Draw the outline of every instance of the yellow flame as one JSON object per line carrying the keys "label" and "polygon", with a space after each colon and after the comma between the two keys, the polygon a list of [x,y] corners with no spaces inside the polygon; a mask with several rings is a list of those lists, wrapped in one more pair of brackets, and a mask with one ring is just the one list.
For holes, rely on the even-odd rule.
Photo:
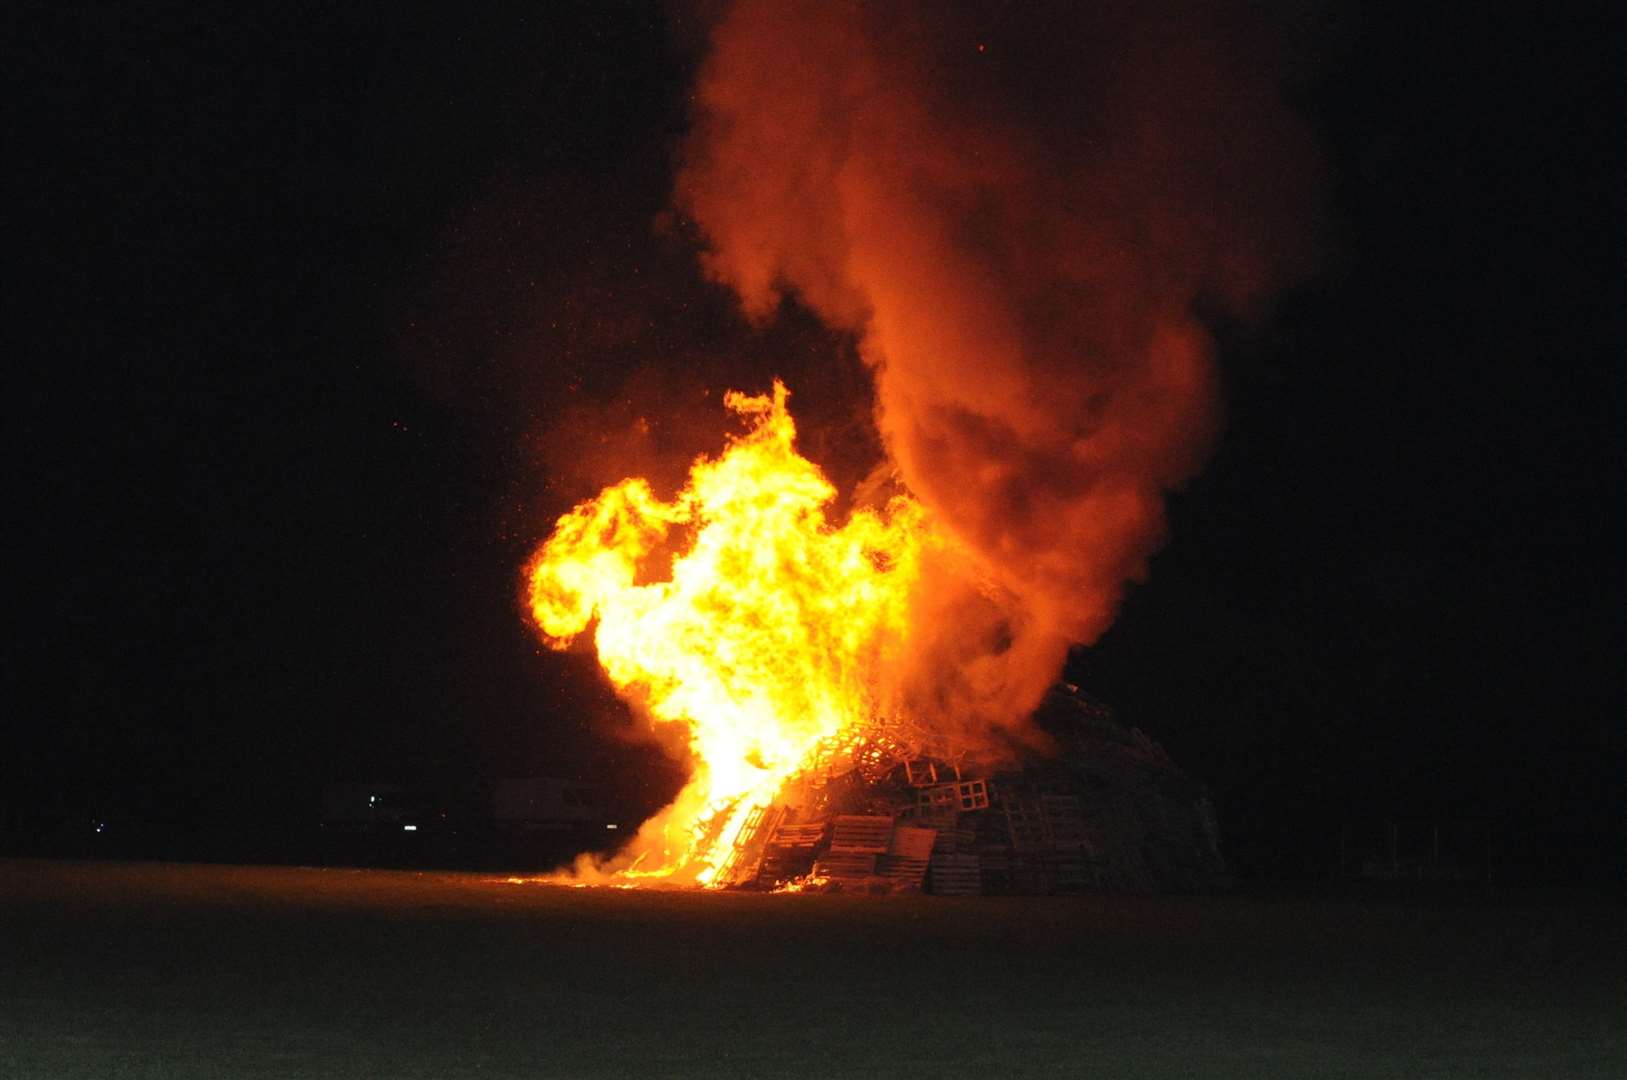
{"label": "yellow flame", "polygon": [[[615,687],[657,719],[685,724],[694,763],[692,776],[673,804],[641,829],[618,876],[713,884],[754,808],[768,805],[824,741],[865,724],[875,714],[878,673],[898,654],[907,633],[909,599],[925,544],[933,542],[921,504],[898,495],[880,512],[858,509],[838,528],[825,515],[837,492],[816,465],[798,454],[786,387],[776,380],[771,397],[729,392],[724,404],[749,422],[719,456],[695,461],[686,487],[667,503],[656,497],[645,479],[626,479],[563,516],[529,568],[532,617],[551,646],[564,649],[593,623],[598,660]],[[642,581],[669,550],[672,570],[667,580]]]}

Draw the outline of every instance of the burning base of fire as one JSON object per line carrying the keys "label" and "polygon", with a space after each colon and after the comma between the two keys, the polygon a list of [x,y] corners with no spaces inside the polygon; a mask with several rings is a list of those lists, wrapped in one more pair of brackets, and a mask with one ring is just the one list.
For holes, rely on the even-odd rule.
{"label": "burning base of fire", "polygon": [[[1058,687],[1035,719],[1057,742],[1057,755],[1021,768],[988,769],[966,755],[928,756],[896,742],[890,751],[880,739],[860,741],[795,779],[782,801],[753,808],[710,886],[791,892],[924,892],[937,895],[1206,892],[1225,888],[1229,879],[1219,850],[1215,817],[1201,785],[1189,779],[1158,745],[1070,687]],[[584,865],[577,874],[551,881],[624,887],[664,882]]]}

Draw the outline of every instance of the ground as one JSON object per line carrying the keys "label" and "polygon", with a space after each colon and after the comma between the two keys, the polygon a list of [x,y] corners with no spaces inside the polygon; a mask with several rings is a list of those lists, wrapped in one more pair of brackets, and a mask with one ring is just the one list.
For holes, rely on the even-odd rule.
{"label": "ground", "polygon": [[964,898],[714,894],[574,889],[507,881],[498,875],[163,864],[0,861],[0,1077],[143,1077],[1018,1077],[1620,1077],[1627,1058],[1627,923],[1619,903],[1455,897],[1419,902],[1238,896],[1214,898]]}

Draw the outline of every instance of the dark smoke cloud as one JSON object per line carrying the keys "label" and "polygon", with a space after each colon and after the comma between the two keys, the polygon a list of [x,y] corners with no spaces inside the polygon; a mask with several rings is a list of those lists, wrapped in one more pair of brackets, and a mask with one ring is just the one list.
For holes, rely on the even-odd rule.
{"label": "dark smoke cloud", "polygon": [[708,237],[707,272],[736,289],[748,314],[765,320],[791,291],[832,325],[856,333],[876,382],[876,419],[898,479],[933,510],[967,549],[941,561],[923,598],[921,646],[896,690],[919,716],[972,729],[1021,721],[1057,674],[1070,644],[1093,641],[1110,623],[1126,582],[1139,578],[1165,534],[1164,495],[1200,467],[1220,420],[1210,341],[1193,308],[1207,302],[1246,316],[1314,263],[1318,166],[1311,138],[1284,98],[1309,67],[1304,28],[1198,5],[989,5],[965,7],[744,0],[721,13],[696,88],[696,120],[677,185],[677,202]]}

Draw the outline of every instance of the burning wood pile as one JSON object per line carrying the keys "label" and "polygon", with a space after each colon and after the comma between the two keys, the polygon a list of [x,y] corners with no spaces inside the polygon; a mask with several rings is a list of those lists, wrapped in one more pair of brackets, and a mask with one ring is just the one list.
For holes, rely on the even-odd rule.
{"label": "burning wood pile", "polygon": [[[711,886],[801,881],[902,883],[947,891],[1198,888],[1223,876],[1203,796],[1153,744],[1084,707],[1071,708],[1055,761],[1004,770],[999,748],[1033,744],[1030,720],[1076,647],[1097,641],[1168,532],[1163,495],[1191,478],[1215,440],[1221,410],[1206,309],[1245,315],[1313,265],[1311,237],[1293,211],[1318,204],[1316,159],[1305,127],[1267,104],[1281,100],[1267,63],[1219,61],[1248,36],[1168,35],[1163,20],[1090,15],[1066,38],[1102,63],[1022,63],[1027,47],[991,48],[972,74],[971,25],[954,16],[911,18],[905,33],[860,5],[807,5],[792,19],[773,4],[741,4],[717,21],[699,80],[674,210],[697,228],[706,276],[735,291],[748,318],[770,322],[788,298],[845,337],[873,376],[870,395],[820,391],[839,422],[819,440],[820,453],[857,480],[844,493],[798,446],[786,383],[722,395],[733,425],[720,453],[698,456],[675,491],[629,475],[561,514],[525,569],[528,615],[547,646],[567,651],[588,640],[607,681],[689,769],[686,785],[613,861],[580,868],[581,879]],[[1056,39],[1054,11],[1031,21],[999,19],[1007,41]],[[938,745],[899,728],[899,716],[966,746]],[[849,439],[852,420],[869,413],[877,445]],[[633,461],[655,448],[640,417]],[[614,440],[596,421],[583,435]]]}
{"label": "burning wood pile", "polygon": [[[772,396],[727,395],[726,403],[747,422],[719,457],[696,460],[687,487],[665,502],[641,479],[629,478],[563,516],[529,567],[531,614],[549,645],[562,649],[590,631],[600,666],[619,691],[652,721],[683,733],[692,774],[682,791],[610,861],[579,864],[578,880],[718,887],[920,889],[947,894],[1204,889],[1225,877],[1203,793],[1150,741],[1072,691],[1053,690],[1037,711],[1021,685],[1053,677],[1064,653],[1059,641],[1022,645],[998,607],[936,608],[945,594],[982,579],[971,551],[906,493],[878,508],[857,508],[838,526],[825,513],[836,492],[815,465],[797,453],[785,386],[776,382]],[[966,635],[1006,640],[999,665],[954,662]],[[1055,752],[1042,763],[1011,769],[1014,747],[1049,740]],[[1016,654],[1036,650],[1019,675]]]}
{"label": "burning wood pile", "polygon": [[876,892],[923,890],[938,895],[1201,891],[1223,887],[1227,879],[1212,809],[1201,787],[1186,777],[1157,744],[1072,688],[1057,688],[1036,718],[1062,751],[1055,758],[1020,769],[989,770],[968,756],[891,758],[867,741],[855,765],[852,753],[835,753],[788,793],[806,801],[800,806],[782,803],[753,812],[716,882],[741,888],[854,890]]}

